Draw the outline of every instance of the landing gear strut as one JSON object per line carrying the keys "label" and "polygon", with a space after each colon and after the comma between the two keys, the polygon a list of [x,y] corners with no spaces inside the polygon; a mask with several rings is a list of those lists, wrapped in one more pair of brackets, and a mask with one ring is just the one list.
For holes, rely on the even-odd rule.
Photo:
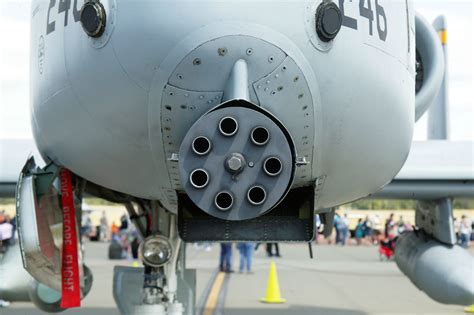
{"label": "landing gear strut", "polygon": [[[156,204],[143,212],[147,214],[147,231],[142,232],[146,237],[140,246],[140,254],[144,267],[140,268],[121,267],[117,266],[114,270],[114,297],[119,309],[122,314],[143,315],[147,314],[160,315],[194,315],[195,287],[195,270],[185,270],[184,262],[185,252],[184,244],[178,236],[176,215],[166,211]],[[152,209],[153,217],[158,220],[151,220],[151,212],[146,211]]]}

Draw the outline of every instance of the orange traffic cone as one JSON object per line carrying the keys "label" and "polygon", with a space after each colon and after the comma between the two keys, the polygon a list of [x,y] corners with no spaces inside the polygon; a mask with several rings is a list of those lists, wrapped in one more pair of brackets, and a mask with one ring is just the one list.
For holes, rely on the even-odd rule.
{"label": "orange traffic cone", "polygon": [[269,273],[269,275],[265,298],[260,299],[261,302],[266,303],[285,303],[286,301],[285,299],[281,298],[280,290],[277,275],[276,266],[274,262],[271,262]]}

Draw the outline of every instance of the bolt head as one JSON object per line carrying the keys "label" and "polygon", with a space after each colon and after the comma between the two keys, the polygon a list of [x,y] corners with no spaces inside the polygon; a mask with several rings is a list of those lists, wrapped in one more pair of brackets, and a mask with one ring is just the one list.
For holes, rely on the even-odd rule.
{"label": "bolt head", "polygon": [[241,172],[245,166],[246,162],[245,159],[242,154],[238,153],[233,153],[225,160],[225,165],[228,171],[234,174]]}
{"label": "bolt head", "polygon": [[228,159],[227,164],[230,170],[236,171],[240,169],[243,165],[242,160],[239,158],[235,156],[232,156],[232,157]]}

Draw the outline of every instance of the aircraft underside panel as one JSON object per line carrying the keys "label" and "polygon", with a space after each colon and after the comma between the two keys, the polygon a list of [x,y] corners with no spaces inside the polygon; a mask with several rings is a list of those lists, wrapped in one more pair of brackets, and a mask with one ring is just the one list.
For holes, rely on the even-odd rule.
{"label": "aircraft underside panel", "polygon": [[283,241],[287,242],[298,241],[310,241],[314,235],[314,187],[304,187],[290,191],[283,201],[274,209],[270,212],[260,217],[248,220],[238,221],[229,221],[216,218],[209,215],[195,206],[191,200],[185,195],[179,195],[180,206],[178,210],[178,228],[181,238],[186,242],[209,241],[237,241],[276,242]]}

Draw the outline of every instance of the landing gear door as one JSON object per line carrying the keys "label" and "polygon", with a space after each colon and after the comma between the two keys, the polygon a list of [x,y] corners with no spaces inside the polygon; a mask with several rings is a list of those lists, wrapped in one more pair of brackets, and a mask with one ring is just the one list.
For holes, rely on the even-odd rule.
{"label": "landing gear door", "polygon": [[58,180],[59,168],[53,164],[48,164],[44,169],[40,169],[36,166],[33,156],[26,163],[20,175],[17,187],[16,200],[18,231],[24,267],[36,280],[56,290],[61,292],[61,259],[62,237],[62,211],[60,203],[60,194]]}

